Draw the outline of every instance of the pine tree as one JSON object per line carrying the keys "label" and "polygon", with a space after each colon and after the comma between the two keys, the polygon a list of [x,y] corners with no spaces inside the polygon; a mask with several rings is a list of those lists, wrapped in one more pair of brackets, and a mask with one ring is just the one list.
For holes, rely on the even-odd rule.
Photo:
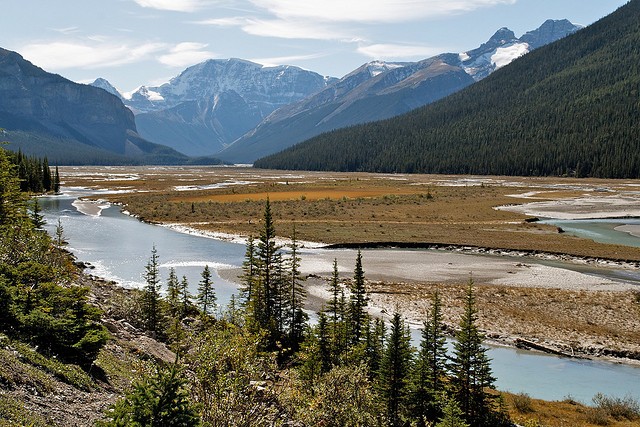
{"label": "pine tree", "polygon": [[384,401],[386,408],[386,417],[389,425],[394,427],[402,425],[402,420],[401,413],[406,402],[406,398],[408,390],[410,374],[412,365],[412,348],[410,342],[410,334],[400,314],[396,312],[393,316],[391,323],[390,330],[380,368],[379,380],[381,395]]}
{"label": "pine tree", "polygon": [[253,236],[249,236],[246,244],[245,257],[242,266],[243,275],[241,277],[242,282],[241,293],[242,304],[246,307],[248,303],[252,298],[254,296],[252,292],[258,279],[258,270],[255,241]]}
{"label": "pine tree", "polygon": [[111,420],[98,424],[104,427],[155,426],[194,427],[199,425],[200,421],[195,407],[190,400],[185,377],[175,363],[170,368],[159,371],[156,375],[143,379],[135,384],[133,390],[113,406],[113,410],[108,416]]}
{"label": "pine tree", "polygon": [[274,315],[276,294],[277,264],[279,248],[276,241],[275,227],[273,221],[269,199],[266,199],[263,221],[264,224],[260,234],[256,252],[256,264],[258,268],[257,278],[253,285],[248,310],[249,318],[256,328],[269,331],[268,346],[273,347],[279,338],[277,328],[277,320]]}
{"label": "pine tree", "polygon": [[56,194],[59,194],[60,192],[60,176],[58,168],[58,166],[57,165],[55,169],[54,184],[53,189]]}
{"label": "pine tree", "polygon": [[205,315],[215,314],[216,298],[211,277],[211,273],[208,265],[205,265],[203,272],[201,274],[202,279],[199,283],[197,299],[200,311]]}
{"label": "pine tree", "polygon": [[470,427],[464,420],[463,415],[464,415],[455,399],[449,399],[444,407],[442,417],[435,427]]}
{"label": "pine tree", "polygon": [[429,319],[424,322],[419,353],[414,367],[411,396],[413,411],[420,419],[438,419],[441,414],[439,401],[444,392],[447,369],[447,361],[446,338],[444,332],[443,317],[441,311],[441,300],[438,290],[433,296]]}
{"label": "pine tree", "polygon": [[361,251],[358,250],[354,272],[354,276],[350,290],[350,310],[351,344],[356,345],[360,342],[363,336],[364,328],[368,315],[366,309],[368,303],[368,299],[365,286],[365,281],[364,272],[362,266],[362,258]]}
{"label": "pine tree", "polygon": [[144,288],[143,305],[143,317],[145,324],[145,328],[155,336],[160,330],[160,319],[159,306],[161,285],[160,280],[157,249],[154,244],[152,249],[151,256],[145,268],[145,278],[146,284]]}
{"label": "pine tree", "polygon": [[339,281],[339,274],[338,270],[337,259],[334,257],[332,277],[329,280],[329,292],[331,296],[325,311],[328,315],[328,319],[330,332],[331,348],[332,360],[334,364],[338,364],[339,359],[344,351],[344,335],[343,333],[345,328],[344,323],[345,307],[341,305],[341,294],[344,299],[344,292]]}
{"label": "pine tree", "polygon": [[318,345],[318,351],[320,356],[321,366],[321,371],[324,373],[328,372],[331,368],[333,364],[331,352],[331,343],[326,313],[322,312],[318,312],[318,322],[316,330]]}
{"label": "pine tree", "polygon": [[46,223],[42,214],[41,213],[42,211],[39,203],[37,197],[34,197],[31,212],[31,219],[33,224],[36,229],[42,229]]}
{"label": "pine tree", "polygon": [[187,277],[183,275],[182,279],[180,282],[179,288],[180,308],[181,308],[180,315],[181,319],[185,317],[189,311],[189,307],[191,303],[191,295],[189,291],[189,286]]}
{"label": "pine tree", "polygon": [[381,362],[382,361],[385,349],[385,341],[386,329],[384,320],[380,318],[376,318],[374,322],[367,328],[366,337],[366,347],[365,351],[366,361],[372,379],[378,375]]}
{"label": "pine tree", "polygon": [[178,278],[176,274],[175,268],[170,268],[169,275],[167,281],[167,292],[166,299],[169,306],[170,312],[170,317],[173,319],[180,319],[181,315],[180,300],[180,284]]}
{"label": "pine tree", "polygon": [[293,228],[292,241],[290,245],[291,252],[289,258],[288,272],[289,278],[288,288],[290,292],[290,311],[289,315],[290,333],[290,341],[294,351],[298,348],[303,338],[303,333],[306,322],[307,316],[303,309],[306,297],[306,293],[302,283],[304,279],[301,275],[300,270],[300,264],[301,260],[298,253],[299,247],[297,240],[295,225]]}
{"label": "pine tree", "polygon": [[495,380],[492,376],[490,360],[486,354],[487,349],[482,346],[483,336],[476,325],[478,318],[472,279],[470,279],[467,290],[464,310],[456,336],[452,361],[450,367],[451,377],[450,381],[453,394],[458,403],[467,421],[473,426],[490,425],[485,423],[489,418],[492,411],[491,398],[485,389],[492,388]]}

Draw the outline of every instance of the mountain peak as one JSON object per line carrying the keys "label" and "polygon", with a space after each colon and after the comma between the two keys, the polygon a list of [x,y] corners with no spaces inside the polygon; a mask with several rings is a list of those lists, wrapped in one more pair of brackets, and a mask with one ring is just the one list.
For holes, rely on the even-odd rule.
{"label": "mountain peak", "polygon": [[555,41],[566,36],[574,33],[582,28],[582,26],[571,23],[568,19],[554,20],[548,19],[540,27],[535,30],[526,33],[519,39],[522,41],[528,43],[532,50]]}
{"label": "mountain peak", "polygon": [[122,99],[122,96],[118,90],[107,80],[100,77],[93,81],[95,82],[90,83],[90,86],[92,86],[100,88]]}

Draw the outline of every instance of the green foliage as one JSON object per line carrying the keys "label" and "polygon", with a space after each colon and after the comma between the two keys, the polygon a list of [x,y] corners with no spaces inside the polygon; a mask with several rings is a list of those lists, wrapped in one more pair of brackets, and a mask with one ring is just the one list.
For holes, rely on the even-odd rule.
{"label": "green foliage", "polygon": [[41,427],[48,427],[51,425],[50,421],[44,419],[40,416],[34,413],[25,407],[24,403],[8,395],[0,394],[0,426],[18,426]]}
{"label": "green foliage", "polygon": [[426,419],[437,419],[441,416],[440,400],[445,391],[447,371],[447,363],[446,338],[444,332],[443,317],[441,311],[441,300],[437,290],[433,297],[429,317],[424,323],[420,348],[413,370],[410,396],[411,406],[414,413]]}
{"label": "green foliage", "polygon": [[337,366],[327,373],[319,377],[313,386],[309,388],[306,382],[301,382],[294,376],[289,388],[289,394],[282,399],[295,419],[300,421],[303,425],[314,426],[341,427],[366,427],[379,425],[379,401],[374,391],[365,365],[357,365],[353,366]]}
{"label": "green foliage", "polygon": [[354,272],[354,276],[350,288],[349,313],[351,330],[350,340],[352,345],[356,345],[361,342],[365,330],[364,328],[367,323],[368,315],[366,308],[368,304],[368,299],[365,286],[365,278],[362,263],[362,258],[361,251],[358,250]]}
{"label": "green foliage", "polygon": [[477,326],[477,311],[473,286],[473,282],[470,278],[467,290],[464,311],[459,325],[459,329],[456,333],[456,341],[454,345],[454,352],[451,362],[451,387],[453,395],[459,404],[467,421],[473,426],[496,425],[488,423],[493,411],[491,397],[486,390],[492,388],[495,380],[492,376],[490,364],[490,359],[486,356],[487,349],[482,345],[483,337]]}
{"label": "green foliage", "polygon": [[108,338],[106,330],[98,322],[101,311],[87,303],[88,289],[71,285],[68,280],[73,268],[68,259],[55,248],[49,236],[40,228],[42,221],[37,209],[33,209],[37,221],[30,221],[24,196],[20,193],[16,167],[12,166],[5,151],[0,148],[0,296],[2,300],[0,304],[0,330],[13,338],[18,338],[37,346],[40,351],[48,355],[54,355],[65,361],[79,364],[84,367],[89,367]]}
{"label": "green foliage", "polygon": [[196,408],[190,401],[186,385],[186,380],[176,363],[167,368],[159,370],[154,376],[144,378],[136,383],[132,391],[114,405],[108,421],[99,424],[104,427],[163,427],[167,426],[178,427],[187,427],[196,426],[200,424]]}
{"label": "green foliage", "polygon": [[192,338],[193,350],[188,356],[188,361],[194,372],[195,377],[191,382],[192,395],[201,405],[201,416],[203,425],[214,427],[221,426],[273,426],[281,416],[276,394],[272,382],[276,375],[276,364],[274,355],[261,353],[258,349],[263,346],[264,335],[252,333],[245,327],[241,328],[223,321],[218,321],[210,328],[199,335]]}
{"label": "green foliage", "polygon": [[459,407],[457,402],[453,399],[449,399],[443,409],[443,415],[439,422],[436,425],[436,427],[470,427],[464,420],[462,411]]}
{"label": "green foliage", "polygon": [[210,271],[209,266],[206,264],[201,275],[202,279],[199,283],[197,298],[198,306],[201,312],[205,315],[211,315],[215,313],[216,305],[216,298]]}
{"label": "green foliage", "polygon": [[393,316],[387,341],[380,367],[379,382],[380,394],[386,407],[386,417],[389,426],[399,426],[403,425],[404,414],[408,413],[406,406],[409,387],[409,381],[412,364],[413,349],[410,343],[410,334],[400,314],[396,312]]}
{"label": "green foliage", "polygon": [[326,133],[282,152],[256,161],[253,166],[261,168],[418,173],[514,175],[572,175],[580,177],[640,178],[640,125],[639,118],[640,56],[640,1],[631,1],[609,16],[582,30],[557,42],[537,49],[471,86],[438,102],[398,117]]}

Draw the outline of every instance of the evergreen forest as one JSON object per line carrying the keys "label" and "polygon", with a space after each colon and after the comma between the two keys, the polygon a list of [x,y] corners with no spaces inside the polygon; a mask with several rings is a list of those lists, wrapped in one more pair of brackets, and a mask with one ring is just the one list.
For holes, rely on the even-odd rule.
{"label": "evergreen forest", "polygon": [[479,82],[438,102],[398,117],[326,133],[282,152],[256,161],[254,166],[260,168],[408,173],[472,174],[640,178],[640,0],[632,0],[612,14],[566,38],[525,55]]}

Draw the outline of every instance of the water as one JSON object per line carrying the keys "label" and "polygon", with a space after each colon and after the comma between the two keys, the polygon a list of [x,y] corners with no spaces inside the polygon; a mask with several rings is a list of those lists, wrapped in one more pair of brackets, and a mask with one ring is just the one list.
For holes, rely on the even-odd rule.
{"label": "water", "polygon": [[[160,273],[165,280],[168,275],[169,267],[175,267],[179,277],[186,275],[189,280],[191,292],[196,293],[200,274],[205,265],[209,265],[213,272],[214,282],[219,302],[223,306],[237,290],[237,286],[220,278],[215,270],[225,266],[241,266],[245,249],[243,245],[179,233],[167,228],[146,224],[121,213],[117,207],[107,207],[100,216],[85,215],[77,211],[73,205],[74,197],[57,196],[40,199],[49,232],[53,232],[60,217],[65,236],[69,243],[69,248],[80,261],[88,262],[95,266],[94,274],[127,286],[144,286],[144,268],[155,244],[160,258]],[[568,396],[588,404],[597,392],[622,397],[628,394],[640,398],[640,368],[603,362],[584,361],[501,347],[490,347],[489,352],[498,389],[517,393],[524,392],[535,398],[550,400],[561,400]],[[413,330],[414,342],[419,342],[419,331]]]}
{"label": "water", "polygon": [[74,197],[57,196],[40,199],[49,232],[53,233],[60,217],[65,239],[69,242],[68,249],[75,254],[78,259],[95,267],[92,273],[108,280],[112,280],[126,287],[142,287],[145,283],[143,275],[154,245],[158,251],[161,277],[165,284],[171,267],[175,268],[178,277],[186,276],[189,282],[189,291],[195,295],[205,265],[209,265],[216,290],[216,295],[221,306],[226,305],[237,288],[235,284],[222,279],[216,271],[220,268],[242,265],[245,250],[242,245],[176,232],[163,227],[149,225],[129,216],[122,214],[117,206],[111,206],[103,209],[100,216],[85,215],[77,211],[73,205]]}
{"label": "water", "polygon": [[566,220],[548,219],[539,222],[544,224],[548,224],[560,227],[568,234],[578,237],[586,238],[600,243],[617,244],[635,247],[640,247],[640,238],[627,232],[615,229],[624,226],[640,226],[640,218],[615,218],[611,219]]}

